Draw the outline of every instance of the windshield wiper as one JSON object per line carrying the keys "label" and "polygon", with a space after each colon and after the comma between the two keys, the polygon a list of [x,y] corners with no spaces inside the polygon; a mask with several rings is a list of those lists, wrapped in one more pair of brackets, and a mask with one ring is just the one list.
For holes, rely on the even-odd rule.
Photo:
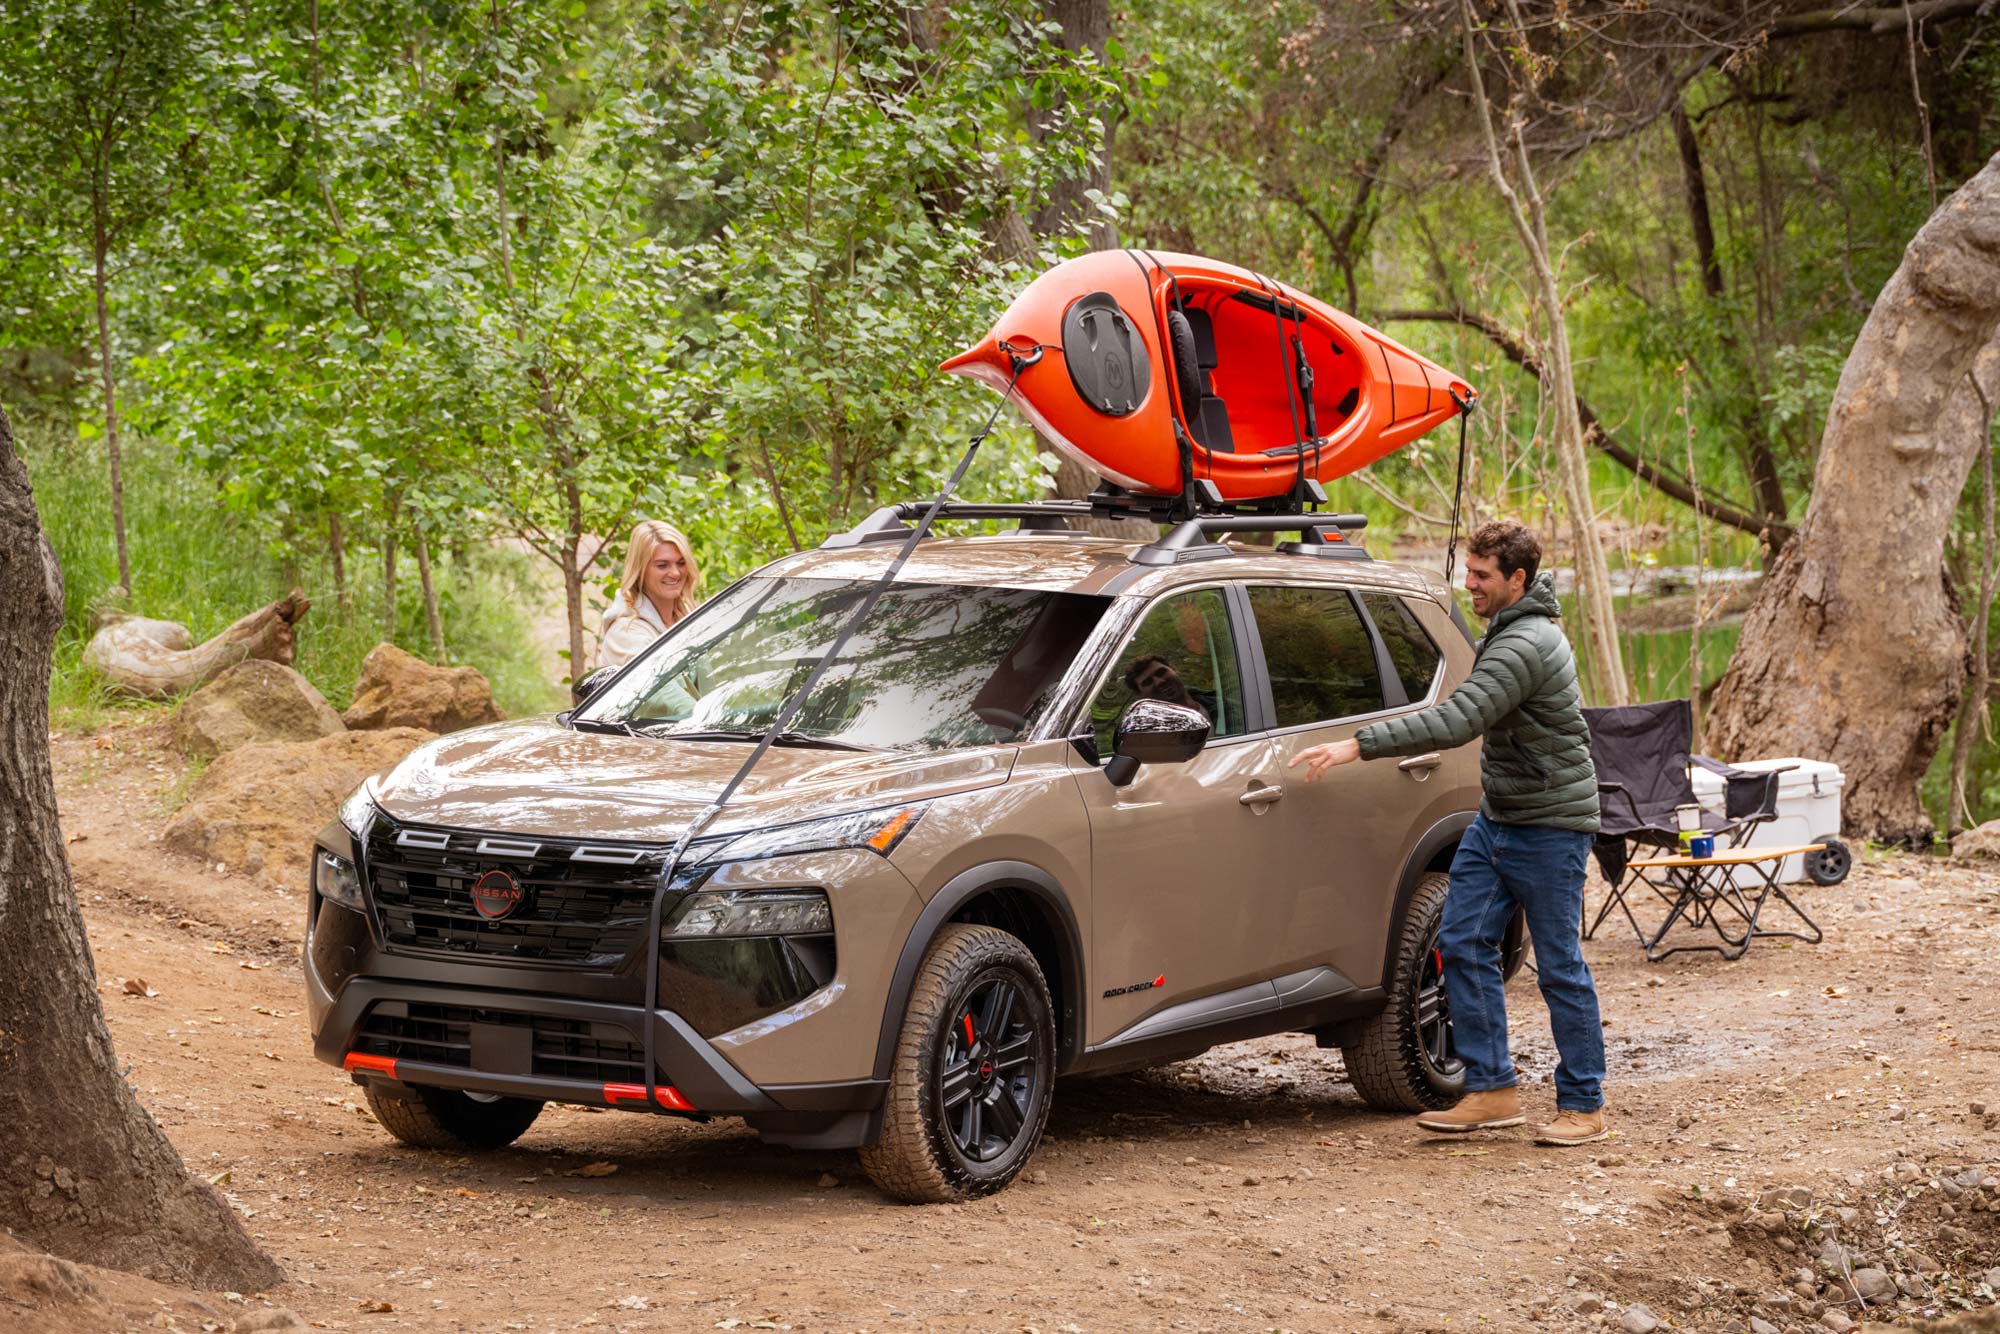
{"label": "windshield wiper", "polygon": [[[873,751],[874,747],[803,732],[795,729],[778,732],[773,738],[773,744],[781,746],[810,747],[862,752]],[[755,741],[761,739],[763,731],[755,729],[716,728],[666,731],[652,731],[646,734],[665,739]]]}
{"label": "windshield wiper", "polygon": [[603,719],[585,719],[572,717],[570,724],[573,729],[604,732],[632,737],[640,736],[630,723],[621,720]]}

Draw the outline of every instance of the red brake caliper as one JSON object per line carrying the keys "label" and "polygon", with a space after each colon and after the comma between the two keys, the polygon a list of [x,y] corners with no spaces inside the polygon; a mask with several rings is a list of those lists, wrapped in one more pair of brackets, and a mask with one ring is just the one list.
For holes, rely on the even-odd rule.
{"label": "red brake caliper", "polygon": [[963,1017],[963,1022],[967,1036],[968,1046],[974,1045],[976,1041],[971,1017],[968,1011]]}

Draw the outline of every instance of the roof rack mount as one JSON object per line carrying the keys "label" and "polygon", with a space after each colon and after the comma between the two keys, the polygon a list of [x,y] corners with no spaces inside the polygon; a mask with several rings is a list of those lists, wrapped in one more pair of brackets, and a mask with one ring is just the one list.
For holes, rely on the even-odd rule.
{"label": "roof rack mount", "polygon": [[[1203,505],[1190,514],[1186,497],[1138,496],[1107,484],[1083,500],[1058,499],[1021,503],[947,502],[939,508],[938,519],[983,520],[1018,519],[1021,531],[1065,531],[1071,519],[1119,518],[1172,526],[1163,537],[1131,553],[1134,564],[1160,566],[1231,556],[1231,548],[1208,540],[1214,535],[1237,533],[1297,533],[1300,539],[1278,548],[1286,554],[1345,559],[1368,559],[1368,552],[1345,536],[1365,528],[1368,520],[1362,515],[1303,512],[1292,496],[1234,506]],[[852,529],[828,536],[821,544],[822,549],[849,549],[908,537],[910,525],[928,510],[930,502],[904,502],[880,507]],[[1325,494],[1316,482],[1308,480],[1307,504],[1325,503]],[[1333,530],[1331,541],[1322,530]]]}

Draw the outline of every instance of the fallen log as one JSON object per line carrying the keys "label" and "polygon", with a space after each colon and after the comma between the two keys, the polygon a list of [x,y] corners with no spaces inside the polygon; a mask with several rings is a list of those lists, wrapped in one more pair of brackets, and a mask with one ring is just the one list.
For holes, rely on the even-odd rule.
{"label": "fallen log", "polygon": [[295,626],[310,607],[310,601],[297,591],[243,617],[207,641],[193,646],[188,629],[176,623],[120,614],[107,619],[94,634],[84,653],[84,663],[103,676],[107,693],[132,698],[167,699],[199,687],[241,661],[254,657],[289,666],[295,654]]}

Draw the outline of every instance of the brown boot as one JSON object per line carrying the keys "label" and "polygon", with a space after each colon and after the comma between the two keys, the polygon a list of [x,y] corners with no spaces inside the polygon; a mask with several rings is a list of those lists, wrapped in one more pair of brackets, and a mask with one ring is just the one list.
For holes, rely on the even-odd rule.
{"label": "brown boot", "polygon": [[1436,1133],[1455,1134],[1520,1125],[1525,1121],[1516,1087],[1509,1086],[1501,1089],[1470,1092],[1454,1107],[1443,1111],[1426,1112],[1415,1119],[1419,1128]]}
{"label": "brown boot", "polygon": [[1581,1145],[1605,1139],[1609,1133],[1604,1112],[1601,1108],[1595,1111],[1561,1110],[1552,1123],[1542,1126],[1536,1134],[1536,1143],[1544,1145],[1568,1147]]}

